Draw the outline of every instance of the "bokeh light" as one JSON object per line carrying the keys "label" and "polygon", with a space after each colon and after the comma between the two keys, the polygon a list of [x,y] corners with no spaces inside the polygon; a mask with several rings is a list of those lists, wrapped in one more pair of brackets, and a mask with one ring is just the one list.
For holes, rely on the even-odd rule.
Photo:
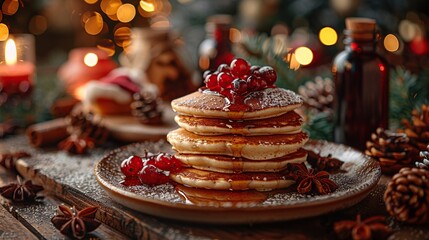
{"label": "bokeh light", "polygon": [[241,34],[240,30],[239,30],[236,28],[230,28],[229,35],[230,41],[234,43],[236,43],[240,42],[242,38],[242,34]]}
{"label": "bokeh light", "polygon": [[333,45],[337,42],[338,38],[338,36],[336,32],[333,28],[329,27],[325,27],[321,29],[319,33],[319,38],[323,45],[329,46]]}
{"label": "bokeh light", "polygon": [[419,26],[411,21],[406,19],[404,20],[402,20],[399,24],[399,33],[404,41],[408,42],[412,40],[417,37],[419,30]]}
{"label": "bokeh light", "polygon": [[19,4],[18,0],[5,0],[2,5],[2,10],[3,14],[7,15],[11,15],[15,14],[18,10],[19,6]]}
{"label": "bokeh light", "polygon": [[116,45],[117,45],[124,48],[130,44],[131,34],[131,29],[128,27],[123,26],[125,27],[120,27],[115,30],[114,33],[114,37]]}
{"label": "bokeh light", "polygon": [[6,41],[4,40],[8,39],[9,35],[9,28],[4,23],[0,23],[0,41]]}
{"label": "bokeh light", "polygon": [[141,8],[145,11],[151,13],[149,12],[154,12],[155,10],[155,4],[153,2],[141,0],[139,4]]}
{"label": "bokeh light", "polygon": [[100,39],[97,44],[97,48],[105,51],[108,55],[109,56],[113,56],[115,53],[115,46],[112,40],[108,39]]}
{"label": "bokeh light", "polygon": [[35,15],[30,19],[29,26],[29,30],[32,34],[39,35],[43,34],[47,29],[48,25],[47,18],[41,15]]}
{"label": "bokeh light", "polygon": [[305,47],[299,47],[295,50],[295,54],[296,60],[299,64],[304,65],[308,65],[312,62],[313,58],[313,54],[312,52],[309,48]]}
{"label": "bokeh light", "polygon": [[116,15],[117,15],[118,20],[125,23],[129,22],[133,20],[136,14],[136,10],[134,6],[132,4],[126,3],[128,4],[124,4],[119,7]]}
{"label": "bokeh light", "polygon": [[86,3],[91,4],[95,4],[98,0],[84,0]]}
{"label": "bokeh light", "polygon": [[104,23],[101,15],[97,12],[87,12],[82,15],[82,22],[84,25],[85,30],[88,34],[92,35],[96,35],[100,33],[102,31]]}
{"label": "bokeh light", "polygon": [[108,15],[114,15],[116,14],[118,9],[122,4],[121,0],[102,0],[100,4],[100,7],[105,14]]}
{"label": "bokeh light", "polygon": [[393,34],[389,34],[385,36],[384,41],[384,46],[386,50],[390,52],[394,52],[398,50],[399,48],[399,42],[398,38],[394,35]]}
{"label": "bokeh light", "polygon": [[86,66],[91,67],[95,67],[93,66],[97,65],[98,61],[98,56],[94,53],[90,53],[92,52],[88,53],[84,56],[84,62]]}

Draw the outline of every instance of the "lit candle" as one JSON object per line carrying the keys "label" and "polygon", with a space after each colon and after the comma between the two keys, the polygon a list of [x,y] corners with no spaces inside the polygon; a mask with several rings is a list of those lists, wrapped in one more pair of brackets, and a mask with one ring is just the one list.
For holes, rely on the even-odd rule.
{"label": "lit candle", "polygon": [[[20,58],[22,54],[18,55],[17,46],[15,42],[13,39],[7,39],[4,49],[4,58],[0,63],[0,92],[4,92],[9,95],[16,94],[24,94],[30,92],[32,84],[35,67],[33,63]],[[25,46],[18,46],[23,48]]]}

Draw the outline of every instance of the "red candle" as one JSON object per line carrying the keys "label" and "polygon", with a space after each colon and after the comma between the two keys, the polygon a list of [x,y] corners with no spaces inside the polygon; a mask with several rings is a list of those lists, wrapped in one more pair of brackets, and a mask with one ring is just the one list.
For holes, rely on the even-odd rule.
{"label": "red candle", "polygon": [[9,95],[16,94],[23,94],[29,92],[32,85],[32,80],[35,69],[34,63],[29,62],[17,61],[17,53],[16,46],[14,40],[10,39],[6,42],[5,53],[5,61],[0,64],[0,92],[4,92]]}

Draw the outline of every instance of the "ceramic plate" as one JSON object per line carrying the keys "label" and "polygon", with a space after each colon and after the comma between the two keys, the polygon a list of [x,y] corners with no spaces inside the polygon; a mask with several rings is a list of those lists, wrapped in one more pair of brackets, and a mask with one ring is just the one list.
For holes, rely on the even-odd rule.
{"label": "ceramic plate", "polygon": [[288,220],[315,216],[349,207],[361,201],[377,183],[381,174],[380,166],[376,161],[366,156],[362,153],[349,147],[324,141],[313,141],[307,144],[306,148],[318,152],[323,156],[329,154],[345,162],[342,167],[340,172],[330,176],[340,187],[334,192],[327,195],[304,195],[284,190],[271,192],[246,191],[242,192],[203,190],[189,188],[179,185],[167,184],[151,187],[143,185],[128,187],[121,184],[123,176],[120,170],[120,162],[131,155],[143,155],[145,150],[153,152],[171,152],[171,146],[163,141],[132,144],[113,151],[98,162],[95,167],[95,174],[99,183],[113,200],[130,208],[148,214],[171,219],[199,222],[223,224],[250,223]]}

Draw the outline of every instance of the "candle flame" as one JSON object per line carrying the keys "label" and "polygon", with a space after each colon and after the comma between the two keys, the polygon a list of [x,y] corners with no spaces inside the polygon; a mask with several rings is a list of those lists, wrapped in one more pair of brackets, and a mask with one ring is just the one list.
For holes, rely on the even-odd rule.
{"label": "candle flame", "polygon": [[15,41],[12,39],[8,39],[10,40],[7,40],[5,48],[5,60],[7,65],[11,65],[16,64],[17,60],[17,53]]}

